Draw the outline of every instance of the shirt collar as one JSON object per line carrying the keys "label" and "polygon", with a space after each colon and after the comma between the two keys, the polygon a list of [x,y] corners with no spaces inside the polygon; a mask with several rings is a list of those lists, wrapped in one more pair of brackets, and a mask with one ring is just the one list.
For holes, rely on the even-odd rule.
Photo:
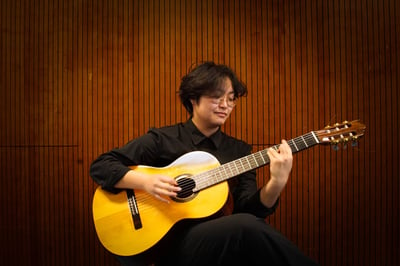
{"label": "shirt collar", "polygon": [[[207,138],[204,134],[199,131],[192,121],[192,119],[189,119],[185,124],[185,128],[186,126],[188,130],[191,135],[192,140],[195,145],[196,145],[200,144],[203,140],[207,139]],[[219,128],[217,132],[216,132],[208,138],[214,144],[217,149],[220,145],[221,145],[223,134],[220,128]]]}

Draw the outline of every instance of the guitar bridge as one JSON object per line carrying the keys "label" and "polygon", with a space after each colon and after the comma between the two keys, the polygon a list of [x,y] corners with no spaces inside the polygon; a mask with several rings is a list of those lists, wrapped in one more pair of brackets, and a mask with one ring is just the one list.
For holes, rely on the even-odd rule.
{"label": "guitar bridge", "polygon": [[134,190],[130,189],[128,190],[126,190],[129,207],[131,212],[134,226],[135,229],[139,229],[142,228],[142,224],[138,208],[137,201],[135,195]]}

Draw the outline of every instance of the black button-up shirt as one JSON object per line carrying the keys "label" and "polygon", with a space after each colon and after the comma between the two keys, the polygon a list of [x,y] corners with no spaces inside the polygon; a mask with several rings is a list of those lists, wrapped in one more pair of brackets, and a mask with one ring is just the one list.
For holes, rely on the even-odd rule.
{"label": "black button-up shirt", "polygon": [[[205,151],[215,156],[218,160],[220,164],[223,164],[245,156],[251,154],[251,146],[244,142],[227,135],[220,130],[209,137],[203,136],[190,119],[185,123],[180,123],[175,125],[159,128],[152,128],[144,135],[131,141],[121,148],[117,148],[103,154],[92,163],[90,173],[93,179],[104,189],[117,194],[121,189],[117,189],[113,186],[130,170],[129,166],[138,165],[144,165],[156,167],[163,167],[168,165],[184,154],[193,151]],[[234,212],[246,212],[251,213],[259,217],[265,217],[272,213],[276,209],[277,203],[271,208],[267,208],[260,202],[260,193],[256,181],[256,171],[252,170],[229,180],[229,184],[234,200]]]}

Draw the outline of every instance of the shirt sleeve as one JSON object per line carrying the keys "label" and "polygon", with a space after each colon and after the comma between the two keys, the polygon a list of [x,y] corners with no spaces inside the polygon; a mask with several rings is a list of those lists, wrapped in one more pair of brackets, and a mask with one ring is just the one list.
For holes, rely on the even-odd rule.
{"label": "shirt sleeve", "polygon": [[[234,201],[234,206],[233,213],[243,212],[250,213],[258,217],[265,218],[275,212],[276,209],[279,203],[278,199],[273,206],[269,208],[262,204],[260,197],[260,190],[262,189],[257,187],[257,183],[256,170],[252,170],[237,177],[235,182],[236,184],[232,190],[232,193]],[[251,148],[252,147],[248,146],[246,155],[251,154]]]}
{"label": "shirt sleeve", "polygon": [[91,164],[90,171],[90,175],[96,183],[109,192],[116,193],[120,192],[121,190],[114,187],[117,182],[131,169],[128,167],[141,164],[147,164],[156,158],[158,153],[158,147],[161,147],[161,140],[155,131],[150,130],[148,133],[138,138],[131,141],[122,147],[120,148],[115,148],[108,152],[102,154]]}
{"label": "shirt sleeve", "polygon": [[234,207],[233,212],[236,213],[243,212],[250,213],[258,217],[265,218],[270,215],[274,213],[279,203],[279,198],[272,207],[269,208],[262,204],[260,198],[260,192],[261,188],[257,188],[256,180],[255,171],[253,172],[244,174],[238,177],[238,182],[232,192],[234,200]]}

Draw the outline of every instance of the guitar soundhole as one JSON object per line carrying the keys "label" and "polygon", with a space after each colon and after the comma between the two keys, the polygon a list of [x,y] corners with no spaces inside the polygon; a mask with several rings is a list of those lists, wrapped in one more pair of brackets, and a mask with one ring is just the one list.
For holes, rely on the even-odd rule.
{"label": "guitar soundhole", "polygon": [[186,176],[181,176],[176,179],[177,182],[179,187],[183,188],[182,189],[179,193],[178,191],[176,198],[172,198],[177,201],[185,201],[191,199],[195,196],[195,192],[194,194],[193,190],[195,188],[195,184],[194,180],[185,175]]}

